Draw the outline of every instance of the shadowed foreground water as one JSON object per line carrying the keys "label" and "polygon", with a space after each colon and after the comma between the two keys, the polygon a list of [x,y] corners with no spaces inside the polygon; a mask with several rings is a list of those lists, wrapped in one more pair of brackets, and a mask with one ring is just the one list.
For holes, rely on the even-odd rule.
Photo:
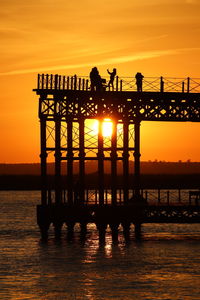
{"label": "shadowed foreground water", "polygon": [[130,242],[126,243],[120,228],[118,243],[113,244],[109,228],[107,232],[105,245],[99,245],[98,234],[95,225],[89,225],[86,239],[81,240],[78,225],[76,227],[73,241],[67,241],[65,227],[60,242],[55,241],[52,227],[48,242],[43,244],[40,240],[40,235],[36,224],[35,207],[39,200],[39,192],[32,192],[0,192],[0,249],[1,253],[0,260],[1,275],[0,286],[0,299],[32,299],[36,300],[79,299],[99,300],[106,299],[178,299],[182,300],[187,299],[195,300],[200,298],[200,224],[187,225],[167,224],[154,224],[144,225],[142,229],[143,240],[139,242],[136,241],[132,229]]}

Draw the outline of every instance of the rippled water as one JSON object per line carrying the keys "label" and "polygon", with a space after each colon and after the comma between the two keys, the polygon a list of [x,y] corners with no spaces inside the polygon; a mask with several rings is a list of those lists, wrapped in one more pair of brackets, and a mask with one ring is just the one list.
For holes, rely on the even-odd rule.
{"label": "rippled water", "polygon": [[127,244],[120,229],[118,243],[113,244],[109,228],[107,232],[105,245],[99,245],[98,233],[94,225],[88,226],[88,233],[84,241],[80,238],[79,227],[76,226],[74,238],[71,242],[67,241],[65,228],[62,234],[62,238],[60,242],[55,241],[52,227],[50,231],[49,241],[45,244],[40,241],[40,236],[36,221],[35,207],[40,198],[39,192],[32,192],[0,192],[0,249],[1,253],[0,260],[1,275],[0,286],[0,299],[32,299],[36,300],[79,299],[99,300],[106,299],[171,299],[190,300],[200,299],[200,224],[183,225],[171,224],[154,224],[144,225],[142,229],[143,240],[139,242],[135,241],[133,229],[131,233],[131,241]]}

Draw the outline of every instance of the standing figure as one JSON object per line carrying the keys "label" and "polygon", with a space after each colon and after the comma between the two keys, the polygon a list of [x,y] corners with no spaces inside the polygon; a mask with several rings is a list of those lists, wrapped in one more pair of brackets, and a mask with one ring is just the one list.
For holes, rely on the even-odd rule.
{"label": "standing figure", "polygon": [[114,68],[112,72],[109,72],[108,68],[107,71],[110,76],[110,79],[108,84],[109,90],[110,88],[110,84],[112,86],[112,90],[114,90],[114,84],[113,84],[115,76],[116,76],[116,68]]}
{"label": "standing figure", "polygon": [[90,73],[91,89],[91,91],[98,91],[102,89],[102,80],[98,70],[95,66],[94,69],[93,67]]}
{"label": "standing figure", "polygon": [[137,72],[136,76],[135,74],[136,82],[137,90],[138,92],[142,92],[142,84],[144,76],[139,72]]}

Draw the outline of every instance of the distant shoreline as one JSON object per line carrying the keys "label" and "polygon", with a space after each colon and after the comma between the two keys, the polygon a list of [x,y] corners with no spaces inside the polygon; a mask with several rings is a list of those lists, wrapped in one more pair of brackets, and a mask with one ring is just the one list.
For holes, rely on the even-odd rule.
{"label": "distant shoreline", "polygon": [[[200,162],[193,162],[189,161],[183,162],[182,161],[176,162],[170,162],[160,161],[154,160],[156,161],[141,161],[140,165],[141,169],[141,174],[147,174],[151,175],[153,174],[157,175],[162,174],[169,174],[167,175],[174,174],[200,174]],[[6,164],[0,163],[0,175],[29,175],[40,176],[40,163],[26,163],[10,164]],[[85,166],[85,170],[87,175],[97,172],[98,166],[96,161],[87,161],[86,159]],[[47,170],[49,175],[53,175],[55,168],[54,163],[47,163]],[[123,174],[123,162],[119,161],[117,166],[118,174]],[[108,174],[110,171],[110,166],[109,162],[105,161],[104,164],[104,172]],[[79,170],[79,163],[75,161],[73,167],[74,174],[78,174]],[[66,163],[62,162],[61,165],[61,171],[62,175],[66,175]],[[129,165],[129,169],[134,171],[134,162],[130,160]]]}
{"label": "distant shoreline", "polygon": [[[144,189],[200,189],[200,173],[198,174],[141,174],[141,188]],[[0,175],[0,190],[40,190],[41,184],[41,179],[39,175]],[[91,189],[96,189],[98,186],[98,178],[96,173],[86,175],[86,188]],[[55,180],[53,175],[48,175],[48,189],[54,189],[54,184]],[[105,177],[105,188],[110,188],[111,179],[110,175],[106,174]],[[117,179],[117,188],[123,188],[123,180],[122,175],[119,175]],[[67,177],[62,175],[62,186],[64,190],[67,186]],[[129,185],[130,188],[133,188],[134,179],[133,176],[130,176]],[[74,178],[74,182],[76,183],[78,179],[77,174]]]}

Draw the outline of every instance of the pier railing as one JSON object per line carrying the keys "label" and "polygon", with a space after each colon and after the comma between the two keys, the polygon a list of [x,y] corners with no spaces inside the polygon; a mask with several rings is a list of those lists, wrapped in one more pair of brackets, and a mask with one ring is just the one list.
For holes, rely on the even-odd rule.
{"label": "pier railing", "polygon": [[[143,92],[168,92],[191,93],[200,93],[200,78],[189,78],[191,77],[183,78],[178,78],[164,77],[144,77],[143,82]],[[54,74],[38,74],[38,78],[37,87],[38,90],[71,90],[90,91],[90,80],[88,76],[79,76],[75,75],[73,76],[69,76]],[[116,76],[114,83],[114,91],[118,92],[123,91],[137,91],[136,82],[134,77],[124,77]],[[109,88],[107,85],[109,81],[109,77],[104,77],[105,81],[104,90],[108,91],[112,91],[112,88]]]}
{"label": "pier railing", "polygon": [[[148,205],[169,206],[175,206],[173,205],[184,206],[190,205],[200,206],[200,190],[184,190],[179,189],[175,190],[157,189],[140,190],[140,194],[145,201]],[[99,194],[98,190],[94,189],[85,189],[84,194],[84,198],[81,202],[77,197],[77,191],[72,192],[72,200],[71,198],[73,204],[94,205],[99,205],[100,201],[99,200]],[[112,191],[109,189],[104,189],[104,205],[112,205]],[[116,205],[124,205],[124,193],[123,189],[116,189],[117,198]],[[48,204],[52,204],[55,203],[55,190],[48,190]],[[68,204],[67,195],[67,190],[62,190],[62,203]],[[128,196],[130,200],[134,195],[135,190],[129,190]]]}

